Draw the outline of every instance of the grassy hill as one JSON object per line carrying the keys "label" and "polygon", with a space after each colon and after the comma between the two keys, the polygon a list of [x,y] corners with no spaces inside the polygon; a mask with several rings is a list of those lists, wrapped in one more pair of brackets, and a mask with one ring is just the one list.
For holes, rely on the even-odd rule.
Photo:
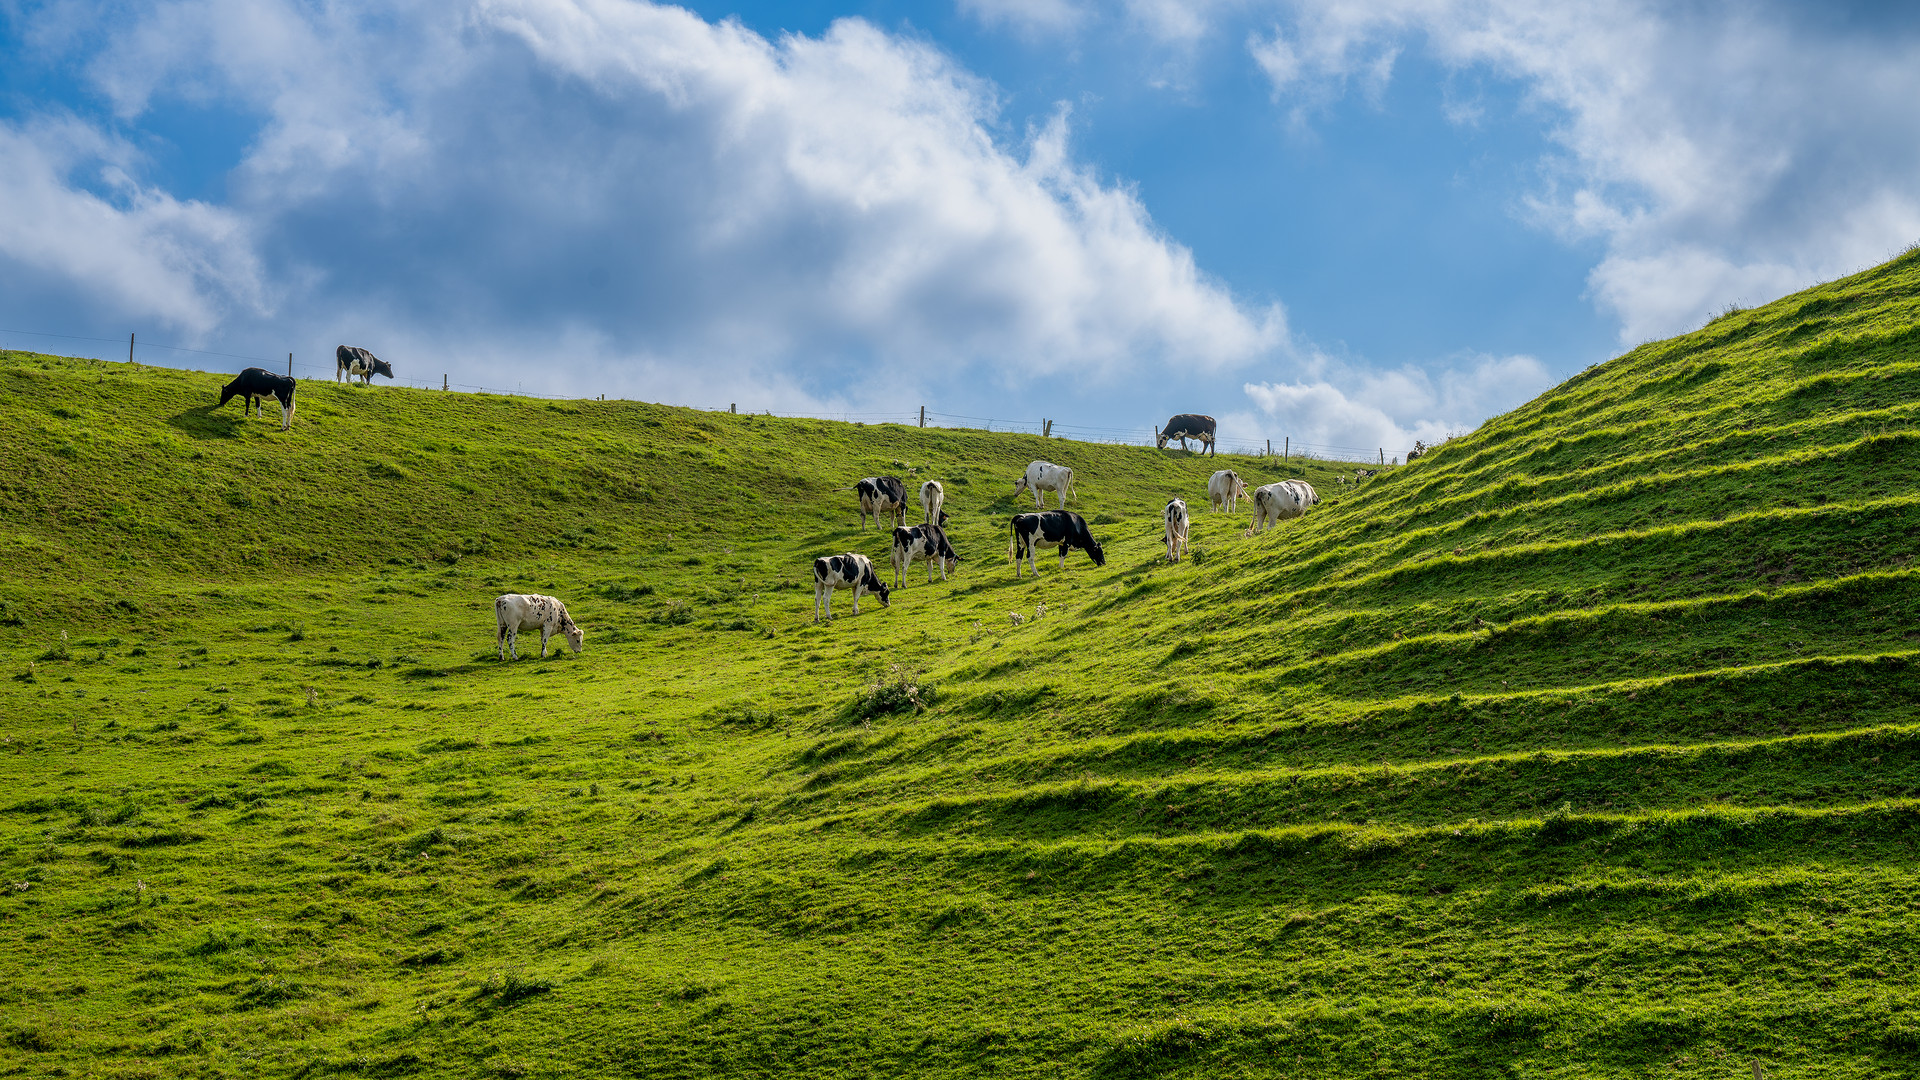
{"label": "grassy hill", "polygon": [[[1345,489],[1331,464],[1191,456],[1012,435],[724,415],[624,402],[563,403],[305,383],[293,431],[212,408],[222,376],[6,353],[0,373],[0,1072],[99,1076],[1742,1076],[1897,1077],[1920,1072],[1920,856],[1919,626],[1920,256],[1912,256],[1631,351],[1380,480]],[[916,569],[890,607],[811,626],[810,558],[850,548],[885,558],[840,488],[877,471],[945,480],[962,569],[945,585]],[[1004,557],[1012,478],[1035,456],[1068,463],[1109,558],[1017,581]],[[559,594],[589,633],[583,655],[495,663],[490,599],[508,589]],[[1249,538],[1246,517],[1204,511],[1204,477],[1229,461],[1256,483],[1304,473],[1327,500],[1304,520]],[[1196,506],[1193,560],[1165,564],[1157,509],[1175,493]]]}

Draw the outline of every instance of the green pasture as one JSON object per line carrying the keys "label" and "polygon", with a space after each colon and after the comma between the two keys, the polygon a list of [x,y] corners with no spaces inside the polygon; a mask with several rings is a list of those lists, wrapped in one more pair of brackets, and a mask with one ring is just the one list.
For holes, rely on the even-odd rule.
{"label": "green pasture", "polygon": [[[7,352],[0,368],[0,1074],[29,1076],[982,1077],[1745,1077],[1905,1077],[1920,1074],[1920,575],[1920,255],[1914,255],[1632,351],[1378,479],[1347,486],[1352,464],[1189,454],[997,433],[715,414],[632,402],[562,402],[304,382],[292,431],[213,406],[225,376]],[[888,608],[839,593],[832,624],[812,624],[811,558],[856,549],[885,567],[886,538],[856,524],[851,483],[877,473],[944,481],[961,568],[945,583],[916,565]],[[1036,457],[1075,467],[1077,502],[1108,554],[1017,580],[1006,556],[1013,479]],[[509,590],[557,594],[588,633],[584,653],[494,659],[491,598]],[[1255,484],[1304,476],[1324,499],[1305,519],[1248,536],[1249,514],[1208,511],[1205,478],[1229,466]],[[1193,506],[1193,557],[1167,565],[1158,512],[1176,494]]]}

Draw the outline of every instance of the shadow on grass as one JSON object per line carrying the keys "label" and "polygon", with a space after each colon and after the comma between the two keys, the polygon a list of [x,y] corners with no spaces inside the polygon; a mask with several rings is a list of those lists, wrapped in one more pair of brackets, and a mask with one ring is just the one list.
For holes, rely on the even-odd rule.
{"label": "shadow on grass", "polygon": [[166,423],[197,438],[232,438],[237,436],[243,421],[241,417],[230,409],[223,414],[221,405],[212,403],[187,410],[166,419]]}

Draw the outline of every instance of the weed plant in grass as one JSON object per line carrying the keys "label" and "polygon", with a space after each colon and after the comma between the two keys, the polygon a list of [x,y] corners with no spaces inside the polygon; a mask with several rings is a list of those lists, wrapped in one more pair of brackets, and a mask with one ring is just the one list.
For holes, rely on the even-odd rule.
{"label": "weed plant in grass", "polygon": [[[1194,455],[1003,434],[712,414],[629,402],[558,402],[308,383],[292,432],[213,407],[223,376],[13,353],[0,355],[0,653],[0,1067],[21,1075],[1270,1076],[1751,1076],[1892,1077],[1920,1074],[1915,970],[1920,774],[1915,554],[1920,398],[1920,258],[1911,255],[1601,364],[1424,459],[1355,488],[1335,483],[1351,465]],[[811,626],[813,556],[888,548],[840,488],[879,473],[944,481],[961,571],[947,584],[910,578],[889,606]],[[1036,457],[1073,466],[1079,509],[1109,554],[1019,581],[1004,558],[1013,479]],[[1325,499],[1306,519],[1248,537],[1245,516],[1195,511],[1192,560],[1166,565],[1158,511],[1174,495],[1203,508],[1207,474],[1229,465],[1257,484],[1304,475]],[[588,633],[584,654],[495,662],[490,600],[506,590],[558,594]]]}

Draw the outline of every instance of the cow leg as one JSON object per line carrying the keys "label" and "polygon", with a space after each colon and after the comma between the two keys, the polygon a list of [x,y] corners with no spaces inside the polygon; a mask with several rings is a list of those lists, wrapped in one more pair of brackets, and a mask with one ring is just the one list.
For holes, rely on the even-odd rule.
{"label": "cow leg", "polygon": [[517,639],[518,627],[508,628],[507,634],[508,650],[513,659],[517,661]]}
{"label": "cow leg", "polygon": [[504,660],[506,627],[497,623],[496,630],[496,656],[497,660]]}
{"label": "cow leg", "polygon": [[816,580],[815,591],[815,604],[813,621],[816,625],[820,622],[822,604],[821,583]]}
{"label": "cow leg", "polygon": [[541,655],[542,659],[547,658],[548,652],[548,642],[552,632],[551,626],[543,624],[541,628]]}
{"label": "cow leg", "polygon": [[857,617],[859,613],[858,605],[863,591],[860,583],[856,582],[853,587],[853,614]]}

